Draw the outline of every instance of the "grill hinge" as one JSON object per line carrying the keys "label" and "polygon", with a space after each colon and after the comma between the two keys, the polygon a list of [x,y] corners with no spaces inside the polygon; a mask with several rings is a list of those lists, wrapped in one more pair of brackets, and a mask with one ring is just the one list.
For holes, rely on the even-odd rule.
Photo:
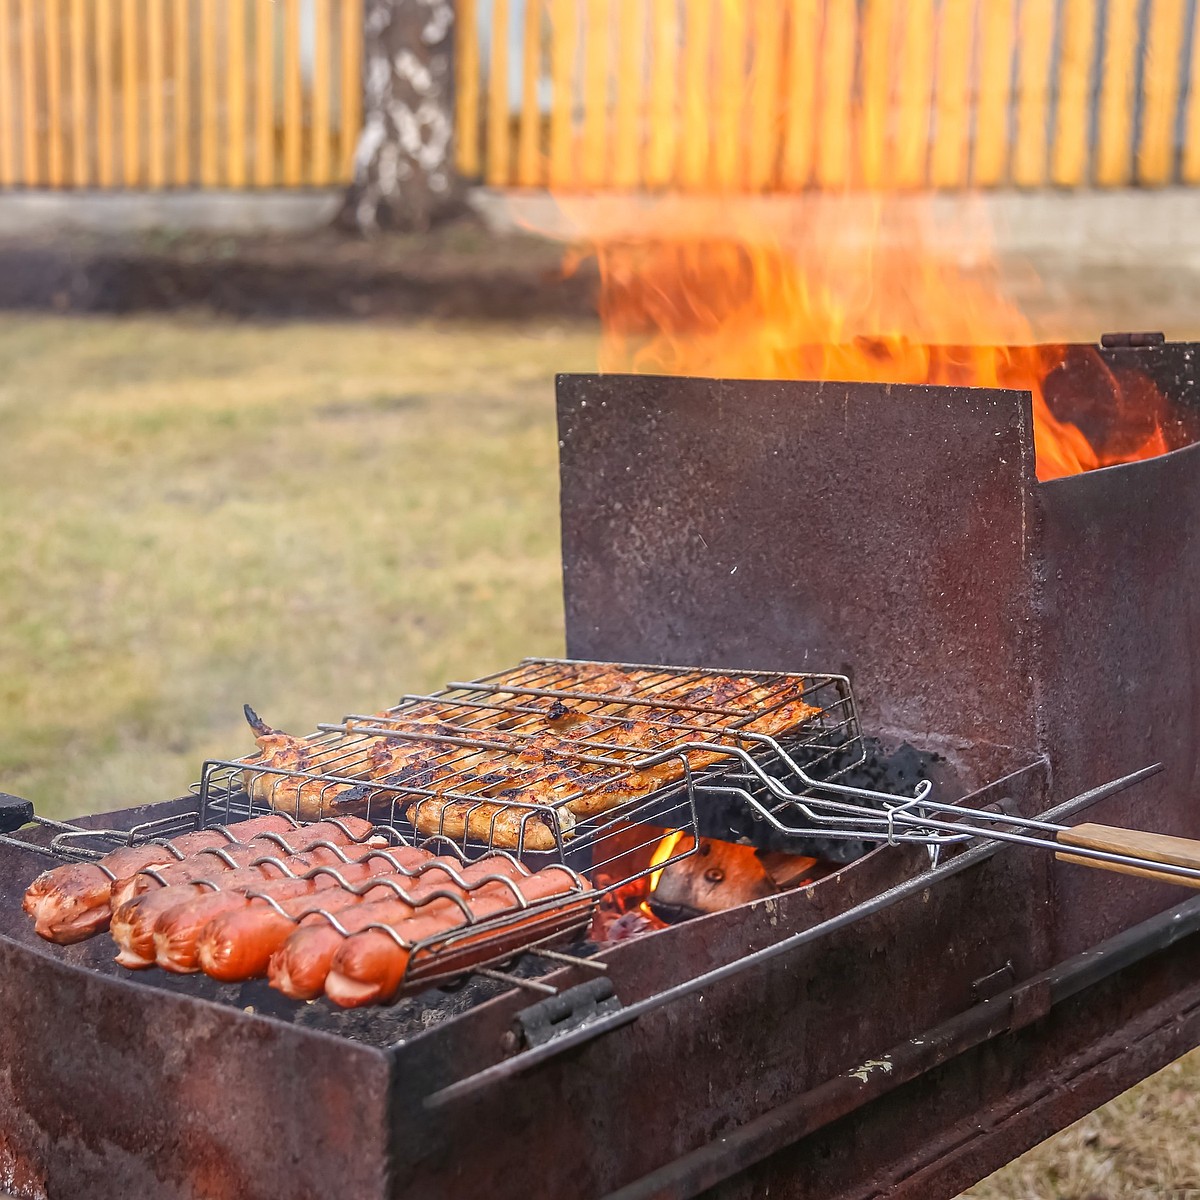
{"label": "grill hinge", "polygon": [[620,1011],[622,1005],[616,995],[612,981],[606,977],[597,977],[547,998],[517,1013],[515,1017],[513,1029],[505,1035],[504,1048],[510,1053],[539,1046],[600,1017]]}
{"label": "grill hinge", "polygon": [[1162,332],[1154,331],[1138,331],[1136,332],[1117,332],[1102,334],[1101,339],[1101,346],[1107,349],[1130,348],[1148,348],[1161,346],[1165,344],[1165,336]]}

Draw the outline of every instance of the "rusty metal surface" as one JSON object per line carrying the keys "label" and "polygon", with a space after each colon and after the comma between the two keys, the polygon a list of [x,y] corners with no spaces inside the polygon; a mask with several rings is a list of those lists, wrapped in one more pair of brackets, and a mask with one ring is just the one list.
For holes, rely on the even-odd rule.
{"label": "rusty metal surface", "polygon": [[24,885],[47,863],[43,855],[0,847],[0,1185],[27,1197],[160,1197],[184,1200],[311,1200],[331,1195],[383,1197],[389,1193],[388,1111],[393,1064],[384,1052],[245,1011],[235,1003],[215,1004],[201,997],[217,990],[155,972],[118,978],[108,972],[113,946],[103,937],[62,949],[38,942],[19,906]]}
{"label": "rusty metal surface", "polygon": [[[1200,899],[1195,898],[1020,984],[985,999],[946,1022],[894,1047],[853,1071],[837,1076],[732,1131],[720,1140],[674,1162],[612,1194],[611,1200],[642,1200],[689,1197],[733,1179],[741,1171],[787,1149],[843,1117],[860,1112],[895,1091],[993,1039],[1007,1037],[1044,1020],[1055,1005],[1066,1005],[1119,973],[1188,938],[1194,943],[1200,926]],[[862,1180],[877,1170],[881,1154],[868,1152],[852,1159],[847,1175]],[[1096,1036],[1112,1037],[1103,1011],[1094,1009],[1082,1018]],[[1063,1077],[1072,1078],[1079,1064],[1060,1065],[1040,1082],[1048,1094]],[[928,1163],[942,1157],[927,1144],[919,1143],[916,1156]],[[891,1153],[895,1135],[880,1139],[879,1149]],[[907,1174],[910,1163],[900,1170],[887,1166],[894,1180]],[[905,1109],[895,1103],[881,1107],[900,1115]],[[823,1174],[817,1189],[827,1187],[832,1180]],[[978,1126],[979,1114],[968,1106],[971,1116]],[[940,1134],[929,1141],[936,1147],[943,1140]],[[987,1137],[957,1140],[987,1142]],[[812,1194],[797,1187],[795,1195]]]}
{"label": "rusty metal surface", "polygon": [[[474,1168],[461,1157],[461,1129],[487,1128],[491,1196],[592,1197],[620,1187],[681,1154],[708,1144],[742,1122],[977,1003],[975,984],[1008,962],[1022,979],[1039,968],[1046,949],[1028,934],[1042,893],[1037,864],[1028,854],[1005,852],[760,969],[726,980],[511,1077],[429,1113],[407,1095],[397,1098],[396,1196],[425,1196],[472,1186]],[[650,978],[686,977],[815,923],[808,898],[800,891],[672,929],[614,950],[610,958],[617,994],[628,1004]],[[480,1037],[463,1037],[468,1024],[480,1027],[492,1015],[479,1011],[406,1047],[398,1061],[398,1074],[431,1092],[479,1068]],[[570,1154],[548,1154],[539,1161],[538,1178],[508,1185],[528,1161],[531,1135],[540,1145],[572,1147]],[[872,860],[876,872],[899,859],[883,849]],[[825,904],[842,905],[847,888],[828,888]],[[1017,786],[1040,790],[1041,775],[1023,774]],[[867,861],[845,870],[847,884]]]}
{"label": "rusty metal surface", "polygon": [[[1118,797],[1096,809],[1094,820],[1200,838],[1200,632],[1200,444],[1164,456],[1044,484],[1039,489],[1043,512],[1045,572],[1041,671],[1044,736],[1056,783],[1069,790],[1084,787],[1134,763],[1160,758],[1167,770],[1136,793]],[[1177,889],[1085,870],[1061,873],[1057,880],[1059,954],[1064,957],[1174,901]]]}
{"label": "rusty metal surface", "polygon": [[711,1200],[840,1200],[947,1200],[1200,1043],[1200,936],[1193,936],[1059,1003],[1031,1025],[993,1038],[920,1075],[913,1081],[758,1162],[702,1193]]}
{"label": "rusty metal surface", "polygon": [[[1098,807],[1092,818],[1200,837],[1197,789],[1200,754],[1200,579],[1198,446],[1160,458],[1039,485],[1034,478],[1027,399],[1019,394],[856,386],[583,376],[559,379],[566,606],[570,652],[771,667],[826,665],[852,673],[867,725],[903,731],[920,747],[960,739],[1030,747],[1050,760],[1052,801],[1160,758],[1168,769],[1144,788]],[[1009,877],[1007,896],[989,913],[960,895],[956,921],[998,948],[1026,936],[1034,947],[1009,972],[1018,981],[1178,902],[1180,889],[1049,863],[1043,876]],[[1009,1078],[1003,1052],[984,1048],[969,1061],[922,1135],[906,1135],[901,1109],[884,1111],[871,1152],[851,1123],[788,1160],[813,1186],[788,1188],[785,1172],[764,1169],[774,1195],[831,1194],[801,1163],[874,1158],[881,1179],[908,1154],[955,1162],[954,1143],[941,1141],[968,1114],[988,1114],[990,1080]],[[1200,400],[1193,347],[1075,349],[1047,392],[1107,438],[1119,436],[1094,398],[1102,387],[1133,397],[1148,379],[1178,402],[1165,429],[1171,446],[1194,439]],[[1123,1021],[1131,1027],[1164,998],[1134,970],[1127,1005],[1101,986],[1072,1043],[1032,1040],[1030,1054],[1045,1079],[1071,1071],[1070,1046],[1082,1054]],[[1164,1036],[1121,1050],[1108,1075],[1133,1082],[1185,1040]],[[959,1155],[957,1189],[1030,1145],[1011,1133],[982,1139],[973,1176]],[[909,961],[953,977],[952,959],[937,961],[912,927],[887,930]],[[1034,1104],[1042,1116],[1005,1127],[1049,1132],[1071,1119],[1072,1101]],[[897,1005],[916,1003],[902,980],[891,980]],[[1191,981],[1173,976],[1181,1003],[1190,1003]]]}
{"label": "rusty metal surface", "polygon": [[330,1195],[381,1197],[388,1194],[387,1107],[391,1065],[383,1053],[224,1007],[98,975],[0,937],[0,1178],[29,1196],[150,1196],[197,1200],[311,1200]]}
{"label": "rusty metal surface", "polygon": [[558,382],[566,620],[568,653],[629,661],[694,662],[739,668],[820,669],[851,674],[866,723],[876,731],[939,735],[1033,749],[1036,744],[1032,675],[1033,466],[1028,399],[1016,393],[968,389],[614,376],[561,376]]}

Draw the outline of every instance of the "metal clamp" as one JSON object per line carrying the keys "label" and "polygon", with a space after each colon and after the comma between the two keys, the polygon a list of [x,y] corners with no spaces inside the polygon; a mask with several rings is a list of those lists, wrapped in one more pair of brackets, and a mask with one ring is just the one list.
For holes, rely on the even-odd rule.
{"label": "metal clamp", "polygon": [[605,976],[599,976],[537,1003],[517,1013],[512,1030],[505,1036],[504,1046],[510,1053],[541,1045],[599,1018],[619,1011],[622,1006],[611,980]]}

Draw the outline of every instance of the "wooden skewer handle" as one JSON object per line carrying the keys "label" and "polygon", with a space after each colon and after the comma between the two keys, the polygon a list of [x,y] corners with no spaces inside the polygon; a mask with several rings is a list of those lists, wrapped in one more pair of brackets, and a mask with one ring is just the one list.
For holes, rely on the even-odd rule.
{"label": "wooden skewer handle", "polygon": [[[1132,856],[1184,867],[1200,870],[1200,841],[1130,829],[1085,823],[1058,833],[1055,839],[1061,844]],[[1166,874],[1149,869],[1107,862],[1057,851],[1056,859],[1063,861],[1200,889],[1200,880]]]}

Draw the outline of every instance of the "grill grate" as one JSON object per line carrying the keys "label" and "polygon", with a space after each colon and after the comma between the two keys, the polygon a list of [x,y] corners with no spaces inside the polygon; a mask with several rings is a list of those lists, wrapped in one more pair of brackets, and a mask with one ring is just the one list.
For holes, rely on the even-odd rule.
{"label": "grill grate", "polygon": [[[433,695],[405,695],[395,707],[374,715],[353,714],[302,739],[309,767],[264,766],[256,757],[206,762],[198,791],[201,824],[227,821],[275,809],[301,819],[350,811],[409,836],[442,836],[471,855],[503,847],[534,863],[557,862],[587,872],[608,863],[607,837],[631,824],[696,832],[695,785],[731,761],[718,750],[747,752],[766,767],[779,758],[772,739],[754,731],[767,726],[787,741],[789,753],[816,777],[834,777],[863,761],[861,733],[848,680],[841,676],[714,672],[686,668],[532,659],[513,669],[468,682],[455,682]],[[381,777],[370,777],[380,758],[402,767]],[[628,798],[605,807],[611,793],[629,792]],[[803,704],[803,720],[787,722]]]}
{"label": "grill grate", "polygon": [[[564,869],[573,883],[548,901],[518,902],[507,912],[476,918],[463,903],[461,923],[409,945],[387,925],[372,926],[400,943],[407,964],[398,996],[471,973],[497,974],[489,969],[527,953],[555,955],[545,947],[579,938],[589,925],[600,896],[694,854],[699,842],[696,799],[747,764],[764,773],[800,762],[811,779],[835,779],[863,761],[865,753],[850,686],[844,676],[728,672],[534,658],[511,670],[467,682],[455,682],[433,695],[407,695],[381,714],[353,714],[302,739],[265,731],[260,754],[205,763],[194,807],[123,830],[93,830],[56,823],[48,849],[66,859],[94,858],[116,847],[221,826],[274,811],[295,821],[352,814],[366,818],[394,846],[421,846],[466,864],[500,854],[523,871]],[[674,842],[685,848],[661,860],[650,854],[672,830],[692,835]],[[281,745],[294,767],[263,760]],[[344,934],[336,911],[314,915]],[[379,886],[374,880],[339,884],[351,891]],[[452,897],[453,886],[429,898]]]}

